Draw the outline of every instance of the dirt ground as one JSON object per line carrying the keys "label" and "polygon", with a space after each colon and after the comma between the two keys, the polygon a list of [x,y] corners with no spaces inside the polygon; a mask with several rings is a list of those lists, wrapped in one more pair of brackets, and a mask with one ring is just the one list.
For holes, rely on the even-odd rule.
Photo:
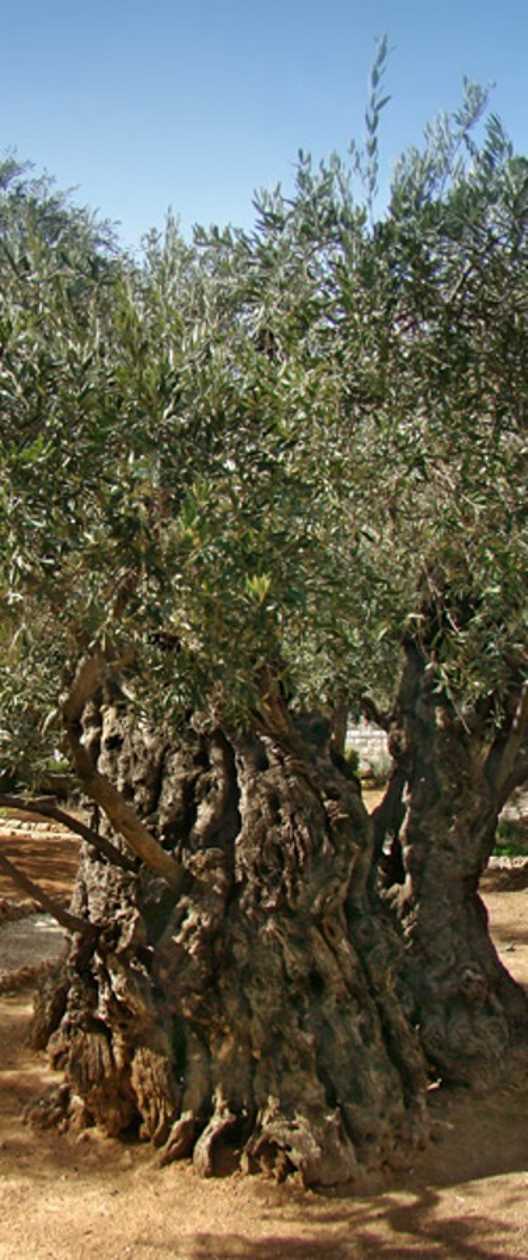
{"label": "dirt ground", "polygon": [[[417,1260],[528,1260],[528,1086],[504,1088],[490,1097],[471,1099],[464,1093],[435,1092],[436,1141],[417,1158],[415,1167],[386,1181],[375,1193],[312,1193],[293,1185],[279,1186],[260,1177],[226,1176],[203,1182],[187,1162],[160,1170],[150,1148],[105,1139],[94,1130],[75,1141],[46,1132],[36,1134],[21,1122],[22,1108],[59,1077],[49,1071],[44,1054],[32,1052],[26,1042],[33,993],[27,988],[0,995],[0,1260],[89,1260],[96,1257],[106,1260],[159,1260],[163,1257],[191,1260],[355,1260],[377,1256],[390,1260],[413,1256]],[[10,828],[5,819],[0,821],[2,850],[57,897],[66,892],[75,871],[76,843],[52,828]],[[528,984],[528,891],[526,878],[509,881],[498,872],[487,877],[485,893],[496,943],[506,965],[522,983]],[[0,878],[0,897],[16,900],[17,894],[7,879]]]}

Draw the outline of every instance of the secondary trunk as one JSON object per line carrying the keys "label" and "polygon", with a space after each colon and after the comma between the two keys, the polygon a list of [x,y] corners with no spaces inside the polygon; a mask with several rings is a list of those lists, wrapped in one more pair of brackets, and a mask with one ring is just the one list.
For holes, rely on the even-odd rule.
{"label": "secondary trunk", "polygon": [[490,938],[487,911],[477,889],[493,848],[498,817],[505,799],[490,768],[493,760],[479,730],[469,731],[433,689],[433,681],[420,652],[408,644],[407,659],[390,739],[396,765],[384,802],[373,819],[382,880],[404,934],[405,950],[399,982],[407,1013],[419,1032],[426,1058],[444,1081],[486,1087],[504,1073],[505,1056],[526,1047],[528,1035],[528,1003],[525,993],[504,968]]}
{"label": "secondary trunk", "polygon": [[418,1041],[403,1014],[393,988],[400,950],[397,934],[369,885],[372,845],[371,826],[355,782],[332,763],[327,743],[297,737],[294,747],[262,732],[238,739],[219,730],[170,745],[144,731],[130,731],[117,708],[103,710],[100,730],[93,718],[90,741],[100,765],[185,869],[180,892],[143,868],[135,873],[114,866],[86,843],[72,907],[99,930],[94,947],[75,937],[63,976],[41,1000],[37,1023],[40,1045],[48,1038],[52,1062],[65,1071],[66,1086],[43,1115],[81,1126],[95,1122],[114,1135],[135,1126],[161,1148],[162,1161],[190,1155],[203,1175],[214,1171],[217,1149],[228,1143],[246,1168],[273,1167],[278,1177],[297,1169],[305,1184],[335,1184],[358,1176],[362,1169],[399,1161],[426,1134],[424,1064]]}

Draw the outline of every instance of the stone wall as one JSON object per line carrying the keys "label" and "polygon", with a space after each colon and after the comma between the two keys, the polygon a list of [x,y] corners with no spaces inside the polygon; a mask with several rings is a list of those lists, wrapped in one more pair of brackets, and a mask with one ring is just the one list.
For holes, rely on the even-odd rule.
{"label": "stone wall", "polygon": [[375,725],[363,720],[360,724],[349,726],[347,733],[347,749],[357,749],[359,756],[359,771],[367,770],[371,767],[377,767],[381,763],[386,762],[389,757],[386,733]]}

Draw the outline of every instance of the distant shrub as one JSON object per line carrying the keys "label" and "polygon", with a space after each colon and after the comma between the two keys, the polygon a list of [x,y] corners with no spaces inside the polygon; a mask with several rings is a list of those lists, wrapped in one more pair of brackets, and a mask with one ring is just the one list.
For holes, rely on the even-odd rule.
{"label": "distant shrub", "polygon": [[367,768],[362,773],[362,777],[366,779],[376,787],[381,787],[385,785],[390,777],[392,766],[392,760],[389,753],[380,752],[377,756],[369,758],[367,764]]}
{"label": "distant shrub", "polygon": [[504,818],[499,820],[496,833],[496,839],[493,852],[495,856],[526,856],[528,852],[528,827],[526,819]]}
{"label": "distant shrub", "polygon": [[356,775],[359,775],[359,769],[360,755],[358,749],[353,747],[348,747],[345,751],[344,756],[348,767],[351,772]]}

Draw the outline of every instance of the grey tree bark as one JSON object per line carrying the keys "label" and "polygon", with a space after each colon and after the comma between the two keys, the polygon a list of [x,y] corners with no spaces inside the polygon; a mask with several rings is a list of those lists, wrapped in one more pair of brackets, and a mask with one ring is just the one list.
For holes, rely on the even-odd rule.
{"label": "grey tree bark", "polygon": [[202,1175],[212,1174],[220,1148],[228,1145],[244,1168],[273,1168],[278,1178],[297,1170],[305,1184],[330,1185],[360,1177],[363,1170],[401,1161],[426,1135],[426,1071],[417,1036],[406,1019],[394,990],[401,949],[397,934],[371,885],[372,829],[356,783],[331,761],[330,739],[311,741],[304,725],[302,737],[278,701],[256,730],[242,737],[218,729],[171,742],[144,728],[132,728],[118,705],[92,706],[84,741],[102,775],[108,777],[183,872],[180,889],[137,862],[135,872],[117,866],[86,842],[71,911],[97,928],[94,945],[75,935],[63,974],[41,999],[35,1024],[40,1045],[47,1041],[53,1065],[65,1071],[65,1087],[39,1116],[79,1126],[95,1123],[114,1136],[133,1128],[160,1148],[161,1162],[191,1156]]}
{"label": "grey tree bark", "polygon": [[374,816],[375,843],[385,887],[403,932],[405,947],[398,985],[409,1018],[418,1029],[427,1060],[443,1081],[486,1088],[504,1073],[507,1055],[524,1057],[528,1043],[528,1001],[525,993],[504,968],[490,937],[487,911],[479,893],[479,884],[494,846],[498,817],[520,770],[524,774],[514,705],[504,727],[492,740],[475,714],[472,724],[464,724],[446,700],[437,693],[424,655],[410,642],[406,649],[406,662],[389,738],[396,765],[384,801]]}

